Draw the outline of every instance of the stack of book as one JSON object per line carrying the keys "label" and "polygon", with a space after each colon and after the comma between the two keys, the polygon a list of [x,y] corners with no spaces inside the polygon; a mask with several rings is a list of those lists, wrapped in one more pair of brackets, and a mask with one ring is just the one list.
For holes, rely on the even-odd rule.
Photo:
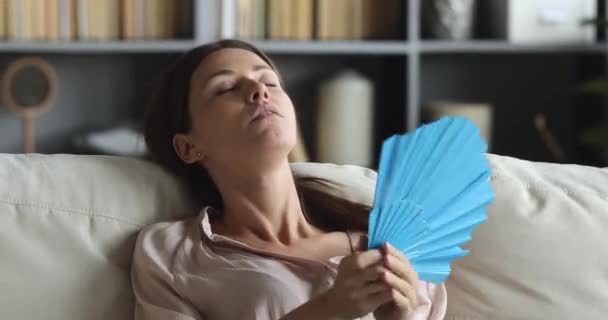
{"label": "stack of book", "polygon": [[192,1],[154,0],[0,0],[0,39],[14,40],[18,41],[91,40],[99,41],[125,39],[129,40],[138,39],[166,39],[180,37],[191,37],[192,31]]}
{"label": "stack of book", "polygon": [[202,39],[228,38],[288,40],[353,40],[376,39],[395,39],[400,37],[401,33],[402,0],[199,0],[196,10],[198,30]]}
{"label": "stack of book", "polygon": [[192,38],[195,29],[197,40],[207,41],[222,38],[289,40],[338,40],[395,39],[401,36],[402,0],[397,0],[0,0],[0,39],[23,41],[85,40],[98,41],[119,40]]}
{"label": "stack of book", "polygon": [[401,33],[400,21],[402,9],[401,8],[401,1],[397,0],[316,0],[316,33],[318,39],[330,40],[343,39],[355,40],[381,38],[398,38]]}

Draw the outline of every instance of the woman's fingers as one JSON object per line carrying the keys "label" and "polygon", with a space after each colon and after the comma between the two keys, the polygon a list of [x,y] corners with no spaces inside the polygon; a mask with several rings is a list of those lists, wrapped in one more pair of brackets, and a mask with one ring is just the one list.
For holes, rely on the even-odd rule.
{"label": "woman's fingers", "polygon": [[391,272],[387,272],[383,274],[383,279],[386,284],[395,289],[409,300],[415,304],[417,304],[417,299],[415,287],[401,278],[400,278]]}
{"label": "woman's fingers", "polygon": [[357,271],[362,271],[377,263],[382,261],[383,255],[380,250],[369,250],[364,252],[355,254],[353,257],[354,259],[353,266]]}
{"label": "woman's fingers", "polygon": [[383,257],[385,266],[400,277],[411,283],[411,284],[415,286],[418,280],[418,276],[407,258],[398,250],[391,245],[387,243],[383,247],[384,259]]}
{"label": "woman's fingers", "polygon": [[376,294],[369,296],[368,301],[371,310],[374,310],[383,305],[389,302],[393,301],[393,297],[396,295],[395,290],[391,289],[389,289],[380,292]]}
{"label": "woman's fingers", "polygon": [[356,291],[356,296],[359,297],[364,297],[371,296],[375,295],[384,291],[388,291],[392,290],[392,288],[384,282],[380,280],[378,281],[374,281],[369,283],[361,289]]}
{"label": "woman's fingers", "polygon": [[391,271],[383,274],[383,278],[387,284],[396,289],[413,305],[417,305],[416,287],[418,279],[417,274],[413,269],[407,258],[391,245],[385,244],[383,249],[384,257],[384,266]]}
{"label": "woman's fingers", "polygon": [[360,272],[368,268],[373,265],[378,263],[382,261],[383,257],[383,253],[379,250],[369,250],[367,251],[353,254],[343,259],[340,264],[340,268],[341,268],[348,272]]}
{"label": "woman's fingers", "polygon": [[386,268],[390,270],[399,277],[412,284],[415,285],[418,279],[417,274],[413,269],[409,263],[393,256],[394,255],[385,255],[383,259],[383,263]]}
{"label": "woman's fingers", "polygon": [[407,315],[408,314],[413,310],[413,306],[415,306],[416,302],[411,300],[409,297],[405,296],[399,292],[395,290],[392,297],[394,302],[401,310],[405,310]]}
{"label": "woman's fingers", "polygon": [[389,243],[387,242],[385,243],[384,244],[384,248],[385,252],[390,254],[398,258],[409,262],[409,261],[405,255],[400,251],[398,250],[393,246]]}
{"label": "woman's fingers", "polygon": [[353,290],[357,290],[364,287],[370,282],[380,280],[381,273],[386,269],[383,265],[383,254],[378,250],[370,250],[366,252],[354,254],[344,259],[340,264],[338,274],[341,275],[345,285],[346,285]]}
{"label": "woman's fingers", "polygon": [[389,270],[385,267],[383,262],[378,262],[378,263],[374,265],[369,267],[358,275],[356,279],[359,284],[365,284],[369,282],[378,280],[382,280],[382,276],[384,272],[388,271]]}

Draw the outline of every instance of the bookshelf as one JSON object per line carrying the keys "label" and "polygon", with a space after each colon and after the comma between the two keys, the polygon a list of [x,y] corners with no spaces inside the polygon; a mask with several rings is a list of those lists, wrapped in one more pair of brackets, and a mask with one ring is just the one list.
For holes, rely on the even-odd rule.
{"label": "bookshelf", "polygon": [[490,40],[484,40],[460,42],[444,41],[424,40],[419,42],[419,49],[422,54],[430,53],[428,54],[443,53],[447,54],[454,53],[496,53],[529,54],[533,53],[544,54],[558,54],[579,53],[584,54],[588,53],[592,54],[597,53],[601,54],[607,52],[608,45],[602,43],[586,45],[540,45],[510,44],[504,41]]}
{"label": "bookshelf", "polygon": [[[370,40],[318,40],[314,35],[302,40],[283,40],[255,39],[249,40],[275,59],[283,73],[303,123],[305,139],[309,149],[314,149],[314,97],[317,83],[341,68],[355,68],[374,80],[377,88],[375,146],[378,151],[382,140],[394,132],[414,129],[421,123],[425,105],[430,101],[443,99],[487,102],[495,107],[495,138],[493,152],[540,161],[553,161],[531,125],[531,117],[538,112],[547,112],[550,124],[570,154],[578,151],[575,136],[581,124],[571,122],[578,117],[577,104],[593,105],[588,113],[599,115],[602,111],[597,111],[602,101],[569,93],[578,83],[605,73],[608,43],[601,41],[583,45],[514,45],[500,39],[477,38],[465,41],[449,41],[428,39],[421,36],[421,0],[401,0],[399,31],[394,37]],[[209,0],[192,0],[192,20],[189,35],[170,39],[87,41],[0,41],[0,66],[20,55],[39,55],[55,63],[62,82],[56,114],[49,125],[42,117],[39,131],[41,143],[55,135],[62,143],[50,143],[40,150],[48,152],[67,151],[69,132],[81,132],[90,127],[104,127],[138,115],[142,108],[143,97],[147,94],[146,82],[179,54],[195,46],[221,37],[222,24],[211,30],[206,23],[210,17],[199,9],[210,4]],[[17,152],[19,137],[17,121],[0,108],[0,128],[7,128],[0,141],[0,152]],[[106,95],[89,90],[82,94],[73,90],[84,80],[107,91]],[[106,104],[113,104],[105,110],[95,110],[93,119],[83,111],[92,99],[97,109]],[[118,90],[120,100],[108,97],[109,90]],[[600,0],[600,13],[605,9],[605,0]],[[95,79],[97,72],[104,73],[103,80]],[[92,63],[106,68],[92,67]],[[236,4],[237,0],[225,2]]]}
{"label": "bookshelf", "polygon": [[[273,54],[309,54],[313,55],[334,54],[357,55],[381,55],[440,54],[492,53],[531,54],[602,54],[608,51],[608,44],[602,43],[587,45],[528,45],[510,44],[503,41],[485,40],[461,42],[426,40],[416,43],[409,41],[390,40],[380,41],[310,41],[250,40],[248,41],[264,51]],[[183,52],[201,43],[193,40],[162,40],[148,41],[117,41],[95,42],[82,41],[64,42],[42,42],[4,41],[0,42],[0,53],[101,53],[105,54],[120,53],[178,53]]]}

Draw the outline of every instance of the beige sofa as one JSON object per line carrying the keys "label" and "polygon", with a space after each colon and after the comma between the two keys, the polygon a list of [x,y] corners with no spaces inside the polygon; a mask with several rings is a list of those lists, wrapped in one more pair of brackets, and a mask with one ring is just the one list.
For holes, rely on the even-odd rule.
{"label": "beige sofa", "polygon": [[[141,227],[160,220],[174,219],[197,213],[184,196],[185,190],[171,177],[154,165],[133,159],[101,156],[46,155],[0,155],[0,319],[131,319],[133,302],[129,279],[130,256],[136,234]],[[608,170],[582,166],[535,163],[488,154],[493,170],[492,182],[498,196],[490,207],[488,221],[476,230],[470,244],[471,254],[455,263],[453,272],[447,283],[449,298],[448,319],[608,319]],[[372,201],[375,173],[358,167],[323,164],[293,164],[295,174],[327,177],[331,182],[325,186],[329,191],[357,201],[368,202]]]}

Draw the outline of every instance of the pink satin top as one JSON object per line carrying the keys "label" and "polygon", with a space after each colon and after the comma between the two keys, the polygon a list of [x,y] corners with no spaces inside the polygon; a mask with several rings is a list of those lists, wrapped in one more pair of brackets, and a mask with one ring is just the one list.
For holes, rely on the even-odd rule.
{"label": "pink satin top", "polygon": [[[132,262],[132,281],[136,301],[135,320],[236,320],[271,320],[279,319],[286,314],[332,286],[337,274],[337,267],[343,256],[332,257],[327,263],[261,251],[236,240],[211,232],[207,207],[196,217],[181,221],[156,223],[143,229],[138,236]],[[419,281],[417,290],[419,305],[408,315],[407,320],[435,319],[443,319],[447,305],[445,285],[435,285]],[[361,319],[375,319],[370,313]]]}

